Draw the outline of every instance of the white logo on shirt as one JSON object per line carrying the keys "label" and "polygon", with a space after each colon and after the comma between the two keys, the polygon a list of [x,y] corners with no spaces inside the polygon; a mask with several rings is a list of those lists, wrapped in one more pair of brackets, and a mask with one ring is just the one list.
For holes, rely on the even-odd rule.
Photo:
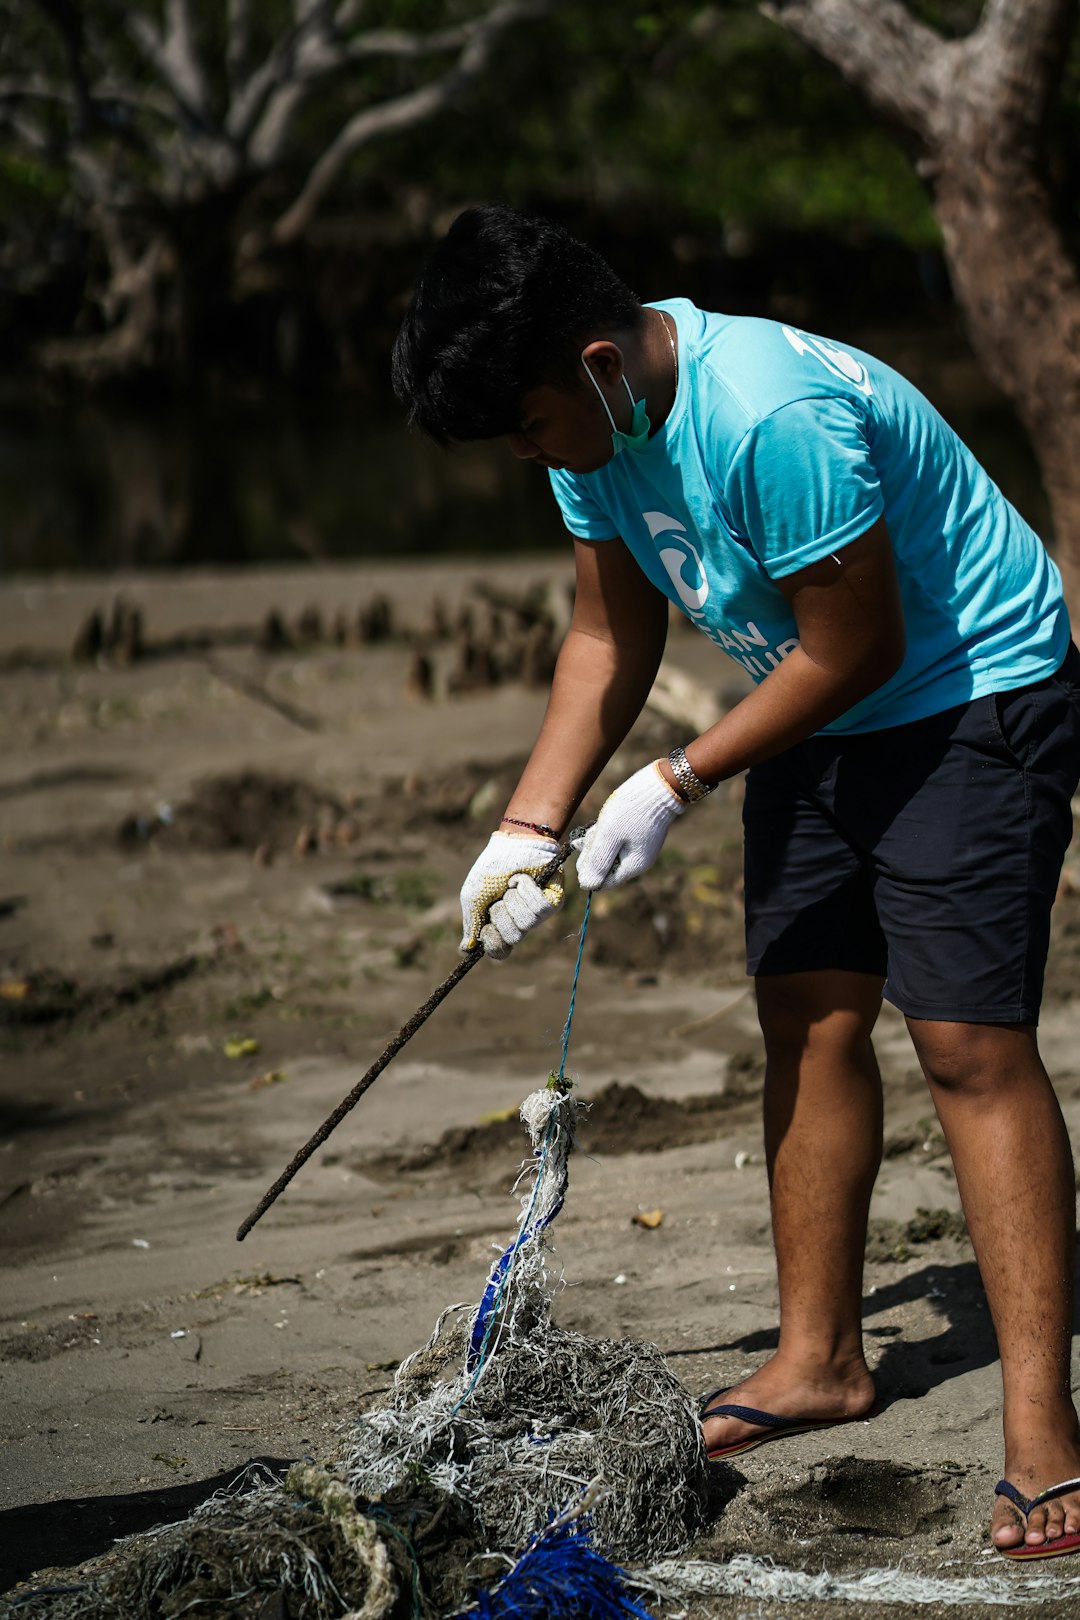
{"label": "white logo on shirt", "polygon": [[782,329],[784,336],[799,355],[810,354],[835,375],[852,384],[868,397],[873,391],[865,366],[848,352],[823,339],[784,325]]}
{"label": "white logo on shirt", "polygon": [[642,513],[653,540],[660,534],[670,534],[672,538],[667,545],[658,550],[658,556],[674,587],[683,606],[689,615],[696,618],[700,613],[709,595],[709,585],[700,553],[687,536],[684,526],[672,517],[656,511]]}
{"label": "white logo on shirt", "polygon": [[730,629],[730,633],[718,626],[708,624],[703,608],[711,592],[701,553],[687,535],[684,525],[677,519],[658,511],[649,511],[641,514],[653,540],[662,535],[667,543],[658,546],[657,554],[688,617],[711,640],[756,678],[763,677],[799,645],[797,638],[788,638],[772,652],[768,639],[752,621],[747,621],[746,630]]}

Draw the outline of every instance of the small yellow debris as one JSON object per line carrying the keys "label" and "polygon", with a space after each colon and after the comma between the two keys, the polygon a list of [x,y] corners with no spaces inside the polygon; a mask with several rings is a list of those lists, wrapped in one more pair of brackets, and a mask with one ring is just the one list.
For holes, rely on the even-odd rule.
{"label": "small yellow debris", "polygon": [[25,999],[29,992],[29,982],[24,979],[6,979],[0,981],[0,999],[15,1001]]}
{"label": "small yellow debris", "polygon": [[224,1043],[223,1049],[225,1057],[235,1060],[251,1056],[257,1054],[260,1049],[260,1043],[253,1037],[232,1037]]}
{"label": "small yellow debris", "polygon": [[652,1230],[660,1227],[664,1218],[664,1213],[662,1209],[657,1208],[647,1211],[640,1211],[632,1217],[632,1223],[645,1229]]}
{"label": "small yellow debris", "polygon": [[282,1070],[269,1070],[264,1073],[253,1078],[248,1082],[249,1088],[254,1091],[278,1084],[286,1082],[289,1076]]}

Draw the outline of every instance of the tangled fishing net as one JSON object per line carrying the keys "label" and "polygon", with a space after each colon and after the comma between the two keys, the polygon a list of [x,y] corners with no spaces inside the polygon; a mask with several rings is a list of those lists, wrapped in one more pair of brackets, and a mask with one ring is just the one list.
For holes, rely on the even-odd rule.
{"label": "tangled fishing net", "polygon": [[515,1239],[494,1264],[479,1307],[452,1306],[442,1313],[428,1345],[401,1363],[386,1405],[360,1416],[335,1456],[323,1463],[294,1464],[282,1482],[265,1477],[205,1502],[187,1521],[129,1539],[82,1571],[83,1580],[18,1596],[18,1616],[56,1620],[169,1620],[181,1614],[300,1620],[382,1620],[382,1616],[445,1616],[467,1610],[481,1619],[511,1614],[645,1616],[608,1559],[646,1564],[684,1550],[703,1522],[707,1470],[695,1405],[652,1345],[630,1340],[594,1340],[561,1328],[550,1319],[556,1276],[549,1229],[563,1204],[579,1106],[568,1086],[554,1075],[548,1087],[526,1098],[520,1109],[532,1140]]}

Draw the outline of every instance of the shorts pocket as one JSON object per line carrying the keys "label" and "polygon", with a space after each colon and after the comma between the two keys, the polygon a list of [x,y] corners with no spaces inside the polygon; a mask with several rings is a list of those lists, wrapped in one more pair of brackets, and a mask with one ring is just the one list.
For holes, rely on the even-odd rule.
{"label": "shorts pocket", "polygon": [[1064,683],[1055,676],[1030,686],[992,695],[989,701],[994,738],[1005,758],[1022,770],[1043,772],[1053,769],[1052,761],[1059,758],[1062,750],[1074,754],[1080,742],[1080,707],[1073,701]]}
{"label": "shorts pocket", "polygon": [[1027,752],[1030,747],[1030,735],[1025,743],[1019,741],[1014,723],[1017,698],[1029,695],[1022,692],[990,693],[985,700],[991,739],[1000,755],[1019,770],[1025,770]]}
{"label": "shorts pocket", "polygon": [[1080,708],[1080,650],[1074,642],[1070,642],[1065,659],[1052,679],[1052,685],[1061,691],[1070,703]]}

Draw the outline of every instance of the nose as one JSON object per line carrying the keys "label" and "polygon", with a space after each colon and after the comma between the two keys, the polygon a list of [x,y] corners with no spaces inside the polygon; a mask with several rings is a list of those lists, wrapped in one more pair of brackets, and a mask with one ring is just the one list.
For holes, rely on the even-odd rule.
{"label": "nose", "polygon": [[514,431],[507,435],[509,447],[513,455],[520,459],[531,459],[536,457],[539,453],[537,446],[523,433],[519,431]]}

